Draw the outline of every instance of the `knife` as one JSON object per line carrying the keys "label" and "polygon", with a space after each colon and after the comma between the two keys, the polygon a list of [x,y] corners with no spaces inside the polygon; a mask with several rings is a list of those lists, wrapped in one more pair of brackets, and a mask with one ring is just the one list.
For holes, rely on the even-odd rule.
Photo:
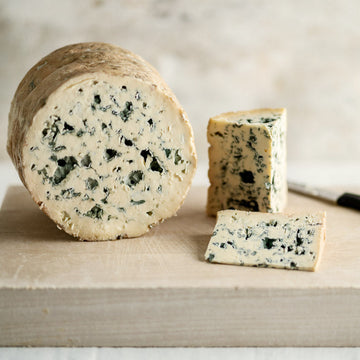
{"label": "knife", "polygon": [[334,203],[341,206],[350,208],[360,210],[360,195],[355,194],[346,192],[344,193],[337,193],[333,192],[323,189],[310,186],[300,183],[288,181],[288,187],[290,191],[298,193],[319,199],[330,202],[334,204]]}

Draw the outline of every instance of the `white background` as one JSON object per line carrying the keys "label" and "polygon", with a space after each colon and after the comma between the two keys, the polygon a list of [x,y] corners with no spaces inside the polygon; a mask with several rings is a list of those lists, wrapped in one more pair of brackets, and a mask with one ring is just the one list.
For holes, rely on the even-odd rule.
{"label": "white background", "polygon": [[304,0],[300,1],[274,0],[209,0],[205,1],[181,0],[60,0],[0,0],[0,146],[0,159],[5,157],[6,125],[10,102],[18,84],[30,67],[54,49],[72,43],[84,41],[101,41],[113,43],[126,48],[142,56],[156,67],[178,97],[188,114],[194,129],[200,161],[206,161],[207,146],[205,132],[209,117],[223,112],[265,107],[286,107],[288,111],[288,158],[290,162],[315,160],[319,162],[330,161],[334,163],[357,161],[360,154],[360,20],[360,2],[356,0]]}

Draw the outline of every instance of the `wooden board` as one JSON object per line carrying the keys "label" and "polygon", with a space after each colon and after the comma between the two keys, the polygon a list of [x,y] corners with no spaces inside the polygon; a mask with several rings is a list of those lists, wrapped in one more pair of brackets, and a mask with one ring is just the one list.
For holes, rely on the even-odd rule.
{"label": "wooden board", "polygon": [[58,229],[35,205],[24,188],[18,186],[9,188],[0,212],[0,345],[67,346],[360,346],[360,212],[344,209],[298,195],[289,194],[289,210],[324,209],[328,212],[327,239],[323,258],[318,271],[314,273],[294,271],[233,266],[207,263],[203,258],[216,219],[205,216],[206,188],[193,188],[177,217],[171,218],[141,238],[106,242],[78,242]]}

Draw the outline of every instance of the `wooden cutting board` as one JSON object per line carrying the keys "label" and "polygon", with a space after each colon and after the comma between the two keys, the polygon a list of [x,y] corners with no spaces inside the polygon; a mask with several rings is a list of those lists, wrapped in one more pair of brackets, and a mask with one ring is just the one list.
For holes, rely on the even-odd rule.
{"label": "wooden cutting board", "polygon": [[143,237],[109,242],[79,242],[62,232],[37,208],[24,188],[17,186],[8,189],[0,213],[0,345],[65,346],[360,346],[360,212],[344,209],[298,195],[289,194],[289,210],[324,209],[328,212],[326,246],[319,269],[316,273],[273,269],[265,269],[205,263],[203,256],[216,220],[205,215],[206,187],[194,187],[177,216],[166,221]]}

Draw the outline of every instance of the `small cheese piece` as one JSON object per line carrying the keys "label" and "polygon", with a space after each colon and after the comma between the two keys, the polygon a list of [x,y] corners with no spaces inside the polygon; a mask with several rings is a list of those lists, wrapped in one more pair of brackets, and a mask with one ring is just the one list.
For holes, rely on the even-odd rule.
{"label": "small cheese piece", "polygon": [[269,267],[315,271],[321,255],[325,239],[325,222],[326,216],[325,212],[319,212],[308,214],[275,214],[248,212],[233,210],[218,211],[216,225],[205,255],[205,259],[211,262],[259,267]]}
{"label": "small cheese piece", "polygon": [[219,210],[232,209],[267,212],[280,212],[285,208],[287,197],[286,166],[286,109],[261,109],[259,110],[221,114],[210,119],[207,134],[210,145],[209,152],[209,174],[210,186],[208,191],[207,214],[214,217]]}
{"label": "small cheese piece", "polygon": [[63,229],[70,234],[84,240],[102,240],[140,236],[157,223],[175,214],[184,200],[190,186],[196,168],[196,155],[192,130],[186,114],[171,91],[152,67],[137,55],[112,45],[100,43],[84,43],[65,47],[55,51],[43,59],[30,70],[20,84],[14,97],[9,116],[8,151],[24,184],[30,192],[34,200],[47,215]]}

